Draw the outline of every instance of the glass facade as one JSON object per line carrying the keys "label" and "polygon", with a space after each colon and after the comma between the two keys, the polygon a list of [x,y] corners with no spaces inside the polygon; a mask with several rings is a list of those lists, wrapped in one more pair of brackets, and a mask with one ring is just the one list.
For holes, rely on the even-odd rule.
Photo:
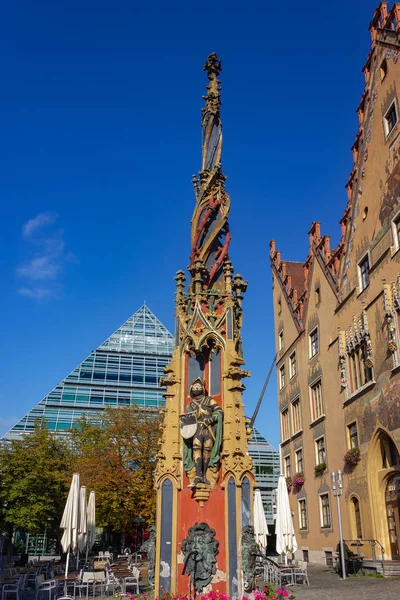
{"label": "glass facade", "polygon": [[164,405],[163,390],[159,385],[160,378],[164,373],[164,368],[170,361],[174,346],[173,336],[149,309],[144,305],[95,350],[6,434],[2,439],[13,439],[33,430],[35,420],[46,421],[50,429],[60,431],[71,428],[78,419],[85,415],[98,415],[100,422],[102,409],[108,406],[127,406],[135,403],[146,408],[158,408]]}
{"label": "glass facade", "polygon": [[280,467],[279,454],[261,434],[257,428],[253,427],[252,437],[249,441],[249,453],[253,460],[253,470],[258,487],[260,488],[262,500],[268,526],[274,523],[273,498],[273,492],[278,486],[278,480],[280,473]]}

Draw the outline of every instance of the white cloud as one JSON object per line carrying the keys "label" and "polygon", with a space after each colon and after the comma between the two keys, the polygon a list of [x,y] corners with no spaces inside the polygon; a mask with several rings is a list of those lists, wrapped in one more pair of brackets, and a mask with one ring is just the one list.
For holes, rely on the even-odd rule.
{"label": "white cloud", "polygon": [[44,212],[37,215],[23,225],[22,237],[28,245],[29,253],[27,259],[16,268],[16,273],[23,285],[16,291],[21,295],[39,300],[55,296],[60,289],[60,284],[59,280],[66,263],[78,262],[76,258],[71,252],[66,250],[66,244],[64,238],[64,233],[62,229],[47,228],[45,232],[41,232],[43,227],[53,225],[58,216],[53,212]]}
{"label": "white cloud", "polygon": [[59,256],[48,255],[45,255],[34,258],[17,268],[17,274],[21,277],[35,281],[42,280],[52,280],[57,277],[62,267],[58,260]]}
{"label": "white cloud", "polygon": [[46,288],[32,287],[34,288],[20,288],[17,290],[18,294],[30,297],[36,299],[40,300],[46,298],[52,297],[56,295],[55,290]]}
{"label": "white cloud", "polygon": [[53,212],[44,212],[40,213],[33,218],[29,220],[24,224],[23,229],[23,237],[28,238],[30,237],[40,229],[46,225],[53,224],[57,218],[57,214]]}

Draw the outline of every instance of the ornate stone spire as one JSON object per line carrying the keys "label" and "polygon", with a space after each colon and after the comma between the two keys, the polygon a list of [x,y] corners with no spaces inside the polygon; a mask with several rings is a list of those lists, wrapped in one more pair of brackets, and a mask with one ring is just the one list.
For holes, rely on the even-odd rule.
{"label": "ornate stone spire", "polygon": [[[208,55],[204,68],[208,75],[207,95],[203,97],[205,101],[205,106],[202,110],[203,145],[202,150],[202,167],[198,178],[193,176],[196,204],[192,220],[192,249],[189,270],[192,274],[192,280],[195,271],[197,275],[197,284],[199,284],[198,273],[202,271],[202,283],[204,289],[209,289],[222,280],[222,271],[224,260],[228,259],[228,249],[230,241],[230,235],[227,220],[229,212],[230,200],[224,185],[225,177],[222,172],[220,163],[222,147],[222,126],[220,118],[220,106],[221,106],[219,81],[217,78],[221,71],[221,62],[215,53]],[[195,270],[195,261],[197,266]]]}
{"label": "ornate stone spire", "polygon": [[205,101],[205,106],[202,110],[203,145],[202,160],[202,168],[201,172],[210,171],[220,163],[222,146],[222,126],[220,118],[220,106],[221,106],[219,81],[217,78],[221,71],[221,61],[214,52],[208,56],[203,70],[207,72],[209,83],[207,86],[207,95],[202,97]]}

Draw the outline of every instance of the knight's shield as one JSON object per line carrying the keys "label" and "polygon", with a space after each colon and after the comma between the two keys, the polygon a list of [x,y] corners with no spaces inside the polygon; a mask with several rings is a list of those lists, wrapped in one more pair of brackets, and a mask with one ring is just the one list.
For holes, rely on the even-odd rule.
{"label": "knight's shield", "polygon": [[180,415],[180,424],[181,434],[184,439],[191,439],[195,435],[197,428],[197,421],[195,413],[187,413]]}

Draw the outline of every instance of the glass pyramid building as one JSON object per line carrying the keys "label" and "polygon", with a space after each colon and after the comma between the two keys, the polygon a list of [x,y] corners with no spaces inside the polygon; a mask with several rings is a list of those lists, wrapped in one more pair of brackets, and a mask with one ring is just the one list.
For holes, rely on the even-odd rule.
{"label": "glass pyramid building", "polygon": [[249,441],[249,453],[253,460],[253,471],[256,479],[256,483],[260,490],[264,509],[268,525],[273,525],[274,521],[273,492],[278,486],[278,481],[280,473],[280,463],[279,454],[260,432],[256,427],[253,426],[252,437]]}
{"label": "glass pyramid building", "polygon": [[60,431],[73,427],[75,422],[84,415],[98,415],[100,420],[102,410],[108,406],[128,406],[135,403],[143,407],[158,408],[164,405],[163,390],[159,385],[159,380],[171,358],[175,341],[172,335],[150,310],[144,305],[82,362],[7,433],[2,438],[10,440],[32,431],[36,420],[46,421],[50,429]]}

